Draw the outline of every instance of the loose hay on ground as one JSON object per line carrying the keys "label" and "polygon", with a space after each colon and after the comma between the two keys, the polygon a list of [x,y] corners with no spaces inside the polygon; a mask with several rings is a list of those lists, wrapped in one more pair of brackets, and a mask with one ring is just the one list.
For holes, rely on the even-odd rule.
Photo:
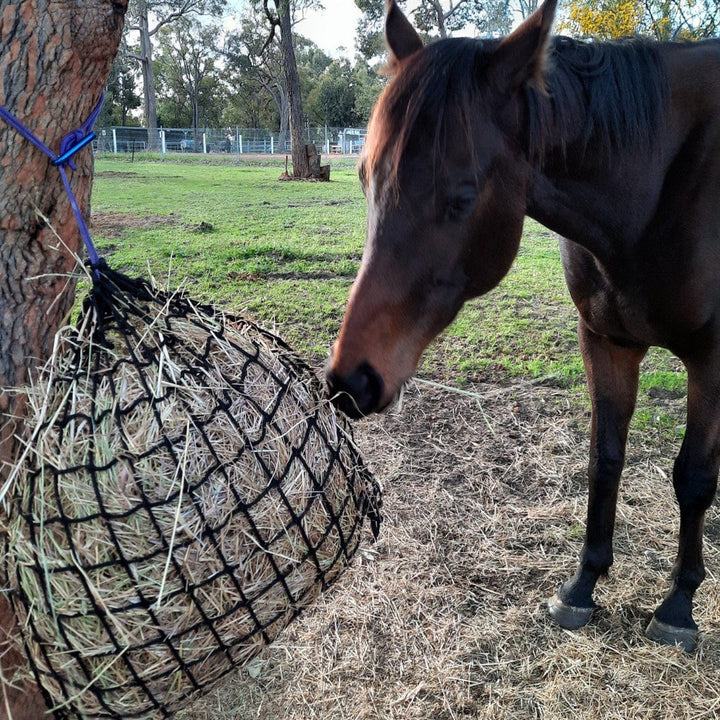
{"label": "loose hay on ground", "polygon": [[[610,720],[714,719],[720,710],[720,618],[718,594],[720,516],[715,504],[708,517],[707,563],[710,575],[698,593],[696,615],[703,632],[696,654],[656,645],[644,637],[645,626],[666,588],[676,548],[677,512],[669,476],[678,446],[651,429],[631,433],[628,460],[619,508],[618,550],[611,576],[598,587],[601,608],[591,625],[575,633],[561,630],[548,619],[545,601],[574,568],[584,532],[589,412],[580,392],[521,384],[514,387],[477,386],[477,400],[418,384],[405,395],[402,411],[363,421],[356,435],[364,454],[384,483],[384,525],[379,541],[277,644],[252,661],[252,675],[243,673],[183,716],[181,720],[428,720]],[[683,416],[683,399],[667,411]]]}
{"label": "loose hay on ground", "polygon": [[233,668],[248,662],[340,575],[358,547],[363,516],[378,522],[379,493],[347,430],[324,401],[314,373],[280,341],[246,320],[230,319],[193,305],[185,296],[156,293],[114,274],[95,289],[78,325],[59,332],[56,351],[29,395],[32,436],[9,503],[9,550],[6,568],[31,665],[58,717],[167,718],[193,694],[207,688]]}

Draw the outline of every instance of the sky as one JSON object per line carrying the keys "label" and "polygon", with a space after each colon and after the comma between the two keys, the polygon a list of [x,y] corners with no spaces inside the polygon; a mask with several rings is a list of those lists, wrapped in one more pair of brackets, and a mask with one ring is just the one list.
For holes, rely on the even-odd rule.
{"label": "sky", "polygon": [[[324,0],[325,10],[308,12],[307,16],[294,27],[295,31],[311,40],[321,49],[332,57],[344,56],[352,59],[355,54],[355,47],[354,40],[357,23],[361,14],[353,0]],[[344,51],[339,50],[344,47]]]}

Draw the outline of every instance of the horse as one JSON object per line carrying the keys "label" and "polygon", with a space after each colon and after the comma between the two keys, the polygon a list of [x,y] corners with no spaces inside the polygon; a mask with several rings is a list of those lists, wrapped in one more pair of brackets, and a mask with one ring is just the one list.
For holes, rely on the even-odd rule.
{"label": "horse", "polygon": [[388,0],[385,24],[390,79],[374,108],[358,170],[367,205],[367,231],[362,259],[326,369],[328,392],[338,407],[353,418],[385,409],[412,374],[427,344],[452,321],[465,301],[495,287],[509,270],[518,250],[526,214],[560,235],[560,254],[569,291],[579,314],[578,335],[592,407],[586,533],[576,572],[548,602],[550,616],[563,628],[576,629],[588,624],[595,609],[594,588],[613,563],[613,532],[628,429],[636,402],[640,363],[650,346],[669,348],[685,365],[688,379],[686,431],[671,475],[680,513],[679,545],[668,591],[645,630],[652,640],[694,650],[700,633],[692,615],[693,597],[705,575],[702,547],[705,514],[715,494],[720,463],[720,95],[720,41],[660,43],[637,39],[609,42],[580,41],[551,35],[557,0],[548,0],[506,37],[498,39],[447,38],[426,45],[394,1]]}

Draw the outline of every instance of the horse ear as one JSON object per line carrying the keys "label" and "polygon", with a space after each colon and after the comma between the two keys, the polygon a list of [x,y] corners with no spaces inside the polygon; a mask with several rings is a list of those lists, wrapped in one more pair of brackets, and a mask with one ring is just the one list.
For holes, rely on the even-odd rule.
{"label": "horse ear", "polygon": [[423,47],[423,42],[416,31],[399,8],[394,0],[387,0],[387,7],[385,33],[386,42],[390,52],[390,66],[408,57]]}
{"label": "horse ear", "polygon": [[543,5],[524,21],[509,35],[502,40],[494,54],[493,67],[503,86],[512,90],[528,84],[534,84],[539,88],[544,88],[544,81],[550,33],[558,0],[546,0]]}

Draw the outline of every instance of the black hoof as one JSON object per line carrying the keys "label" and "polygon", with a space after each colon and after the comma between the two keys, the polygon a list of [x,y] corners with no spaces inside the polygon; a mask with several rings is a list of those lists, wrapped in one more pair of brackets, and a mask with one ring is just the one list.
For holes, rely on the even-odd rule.
{"label": "black hoof", "polygon": [[572,630],[576,630],[586,625],[590,620],[595,608],[593,607],[578,607],[570,606],[564,603],[557,594],[548,600],[548,607],[549,613],[553,620],[564,629]]}
{"label": "black hoof", "polygon": [[673,626],[658,620],[653,616],[646,630],[646,636],[650,639],[658,643],[666,645],[679,645],[687,652],[691,652],[696,649],[699,635],[698,630],[691,628],[686,628]]}

